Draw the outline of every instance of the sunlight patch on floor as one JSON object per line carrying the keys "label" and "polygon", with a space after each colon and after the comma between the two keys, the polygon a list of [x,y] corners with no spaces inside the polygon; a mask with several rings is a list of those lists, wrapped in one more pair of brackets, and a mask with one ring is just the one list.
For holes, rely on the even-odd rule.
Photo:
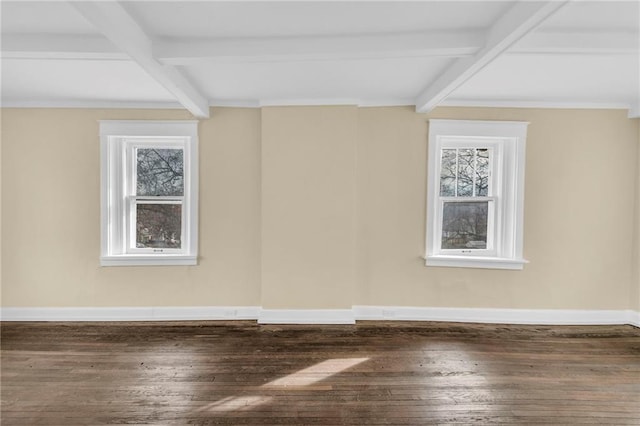
{"label": "sunlight patch on floor", "polygon": [[343,359],[332,359],[324,361],[312,366],[270,382],[263,386],[267,388],[294,387],[307,386],[318,382],[357,365],[368,360],[370,358],[345,358]]}
{"label": "sunlight patch on floor", "polygon": [[229,411],[242,411],[250,409],[254,407],[271,401],[272,397],[260,396],[240,396],[238,397],[228,397],[212,403],[200,408],[196,411],[224,412]]}
{"label": "sunlight patch on floor", "polygon": [[[355,366],[369,360],[369,358],[343,358],[326,360],[312,366],[267,383],[260,388],[268,389],[277,389],[309,386]],[[196,410],[200,412],[205,411],[216,412],[239,411],[247,410],[269,402],[274,398],[266,396],[250,396],[231,396],[206,405]]]}

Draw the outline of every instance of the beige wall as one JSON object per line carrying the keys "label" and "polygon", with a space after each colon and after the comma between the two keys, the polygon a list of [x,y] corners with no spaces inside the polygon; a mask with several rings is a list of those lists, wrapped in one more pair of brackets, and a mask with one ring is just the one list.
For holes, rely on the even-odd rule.
{"label": "beige wall", "polygon": [[352,307],[355,278],[355,224],[357,107],[272,107],[262,109],[262,307],[267,308],[348,308]]}
{"label": "beige wall", "polygon": [[524,255],[531,262],[521,271],[513,271],[426,267],[420,257],[424,252],[424,230],[427,141],[427,117],[416,114],[408,108],[367,108],[359,110],[359,149],[360,179],[359,223],[360,233],[359,256],[358,304],[458,307],[597,309],[628,309],[632,268],[634,184],[636,177],[637,127],[624,111],[507,109],[439,108],[429,118],[512,120],[529,121],[526,168]]}
{"label": "beige wall", "polygon": [[2,228],[2,193],[2,142],[2,110],[0,107],[0,307],[3,306],[2,301],[2,279],[3,275],[2,270],[2,266],[3,262],[2,257],[2,243],[3,239]]}
{"label": "beige wall", "polygon": [[200,264],[196,267],[99,267],[99,152],[98,119],[188,119],[190,115],[178,111],[90,110],[50,109],[46,110],[6,109],[3,113],[2,139],[3,211],[3,305],[8,306],[140,306],[259,305],[259,277],[260,273],[259,156],[260,112],[252,109],[217,109],[212,119],[200,123]]}
{"label": "beige wall", "polygon": [[635,243],[634,268],[634,285],[632,284],[631,298],[633,309],[640,312],[640,119],[635,119],[638,130],[637,158],[636,171],[636,193],[635,226]]}
{"label": "beige wall", "polygon": [[[409,107],[371,108],[343,107],[280,107],[259,109],[214,108],[212,118],[200,122],[200,262],[195,267],[99,267],[99,156],[98,119],[189,119],[187,112],[164,110],[3,109],[2,114],[2,306],[148,306],[261,305],[267,308],[344,308],[353,305],[592,309],[640,309],[639,207],[634,211],[640,192],[639,120],[628,120],[625,111],[601,110],[484,109],[440,108],[429,115],[417,114]],[[522,120],[530,122],[527,152],[525,211],[525,257],[531,261],[523,271],[509,271],[424,267],[424,246],[427,138],[428,118]]]}

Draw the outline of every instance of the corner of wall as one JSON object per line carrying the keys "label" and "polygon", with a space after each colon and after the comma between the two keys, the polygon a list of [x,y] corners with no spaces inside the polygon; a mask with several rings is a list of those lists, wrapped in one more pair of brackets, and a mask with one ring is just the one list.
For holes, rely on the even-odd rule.
{"label": "corner of wall", "polygon": [[634,239],[633,268],[631,292],[631,308],[640,314],[640,118],[636,118],[638,143],[637,144],[636,179],[635,202],[635,212],[634,216],[635,220]]}
{"label": "corner of wall", "polygon": [[0,306],[2,306],[2,243],[3,239],[2,238],[2,170],[3,170],[2,163],[2,110],[0,107]]}

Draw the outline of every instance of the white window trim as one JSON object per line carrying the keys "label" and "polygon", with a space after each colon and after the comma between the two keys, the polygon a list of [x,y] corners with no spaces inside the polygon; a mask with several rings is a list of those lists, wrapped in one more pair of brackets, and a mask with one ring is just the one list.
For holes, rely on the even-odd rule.
{"label": "white window trim", "polygon": [[[198,229],[198,146],[197,121],[100,120],[101,157],[101,251],[100,262],[101,266],[181,265],[197,265]],[[144,138],[153,139],[160,144],[164,141],[184,146],[184,167],[183,228],[183,249],[159,253],[127,252],[126,233],[127,220],[125,216],[128,210],[125,206],[127,193],[124,181],[125,173],[130,173],[130,167],[125,160],[125,151],[133,144],[143,143]]]}
{"label": "white window trim", "polygon": [[[520,270],[528,262],[523,257],[524,177],[527,122],[458,120],[431,119],[429,123],[429,134],[426,241],[426,266],[458,267]],[[451,140],[458,139],[472,141],[487,138],[491,141],[486,146],[492,146],[500,151],[494,161],[493,170],[501,175],[493,181],[498,184],[494,191],[500,195],[501,205],[496,213],[495,234],[495,255],[487,256],[486,251],[466,253],[443,253],[440,249],[439,217],[440,151],[443,146],[450,146]]]}

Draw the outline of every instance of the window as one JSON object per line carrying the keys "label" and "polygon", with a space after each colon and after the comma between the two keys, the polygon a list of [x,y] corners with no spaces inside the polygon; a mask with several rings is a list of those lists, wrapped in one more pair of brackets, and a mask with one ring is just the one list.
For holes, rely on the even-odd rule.
{"label": "window", "polygon": [[521,269],[526,262],[522,256],[523,237],[524,164],[527,122],[519,122],[437,120],[429,120],[429,156],[427,210],[426,266],[468,267],[504,269]]}
{"label": "window", "polygon": [[134,265],[195,265],[197,257],[197,121],[100,121],[101,149],[101,179],[101,266]]}

